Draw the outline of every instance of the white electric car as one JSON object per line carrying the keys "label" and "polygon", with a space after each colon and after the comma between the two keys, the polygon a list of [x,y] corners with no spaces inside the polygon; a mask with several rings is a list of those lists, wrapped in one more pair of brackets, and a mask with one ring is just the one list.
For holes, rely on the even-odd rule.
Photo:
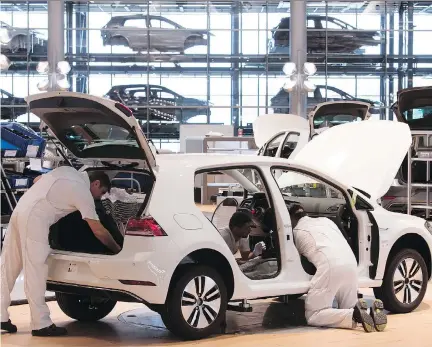
{"label": "white electric car", "polygon": [[[126,107],[112,101],[88,95],[69,92],[49,92],[27,97],[30,110],[48,125],[58,139],[74,156],[84,162],[86,170],[103,170],[110,175],[133,174],[138,181],[144,176],[148,182],[132,193],[142,198],[137,213],[125,223],[125,234],[119,254],[95,254],[55,249],[48,259],[49,270],[48,290],[56,292],[58,304],[67,315],[78,320],[98,320],[107,315],[118,301],[140,302],[159,313],[168,329],[176,335],[186,339],[202,338],[218,331],[223,323],[227,309],[247,310],[247,300],[285,295],[301,295],[308,291],[312,274],[296,250],[288,210],[292,202],[285,190],[287,185],[301,180],[321,182],[342,196],[346,204],[334,211],[342,232],[347,236],[358,262],[360,287],[373,287],[376,295],[383,300],[388,310],[401,313],[413,311],[420,304],[425,294],[431,273],[432,226],[423,219],[389,212],[379,206],[374,197],[383,195],[391,184],[411,142],[411,135],[407,124],[383,121],[350,123],[332,128],[312,140],[291,160],[252,156],[193,154],[185,155],[153,155],[137,121]],[[273,271],[260,279],[252,279],[242,270],[217,230],[195,202],[194,182],[197,175],[206,175],[208,182],[215,173],[225,175],[243,186],[245,192],[240,207],[252,210],[258,219],[262,213],[269,228],[270,248],[261,261],[274,265]]]}

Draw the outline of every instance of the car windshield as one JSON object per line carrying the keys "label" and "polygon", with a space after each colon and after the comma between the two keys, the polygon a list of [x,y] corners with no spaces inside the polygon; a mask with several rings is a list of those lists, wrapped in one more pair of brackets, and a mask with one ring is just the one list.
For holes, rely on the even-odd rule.
{"label": "car windshield", "polygon": [[326,114],[328,115],[324,115],[320,116],[320,115],[314,117],[314,127],[315,129],[319,128],[326,127],[343,124],[347,123],[354,122],[362,121],[362,117],[349,114],[346,115],[342,114]]}
{"label": "car windshield", "polygon": [[68,142],[73,144],[80,151],[93,147],[114,144],[130,146],[139,148],[136,137],[126,129],[115,125],[105,124],[76,124],[78,125],[73,125],[69,128],[65,130],[65,136]]}
{"label": "car windshield", "polygon": [[422,122],[426,120],[431,121],[432,119],[432,105],[427,105],[425,106],[411,109],[404,112],[403,114],[405,118],[409,124],[413,123]]}

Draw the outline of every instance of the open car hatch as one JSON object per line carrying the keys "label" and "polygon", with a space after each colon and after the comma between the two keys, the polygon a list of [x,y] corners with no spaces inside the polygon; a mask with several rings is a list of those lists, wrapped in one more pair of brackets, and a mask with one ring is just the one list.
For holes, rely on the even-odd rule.
{"label": "open car hatch", "polygon": [[419,87],[400,90],[397,95],[397,102],[391,107],[397,118],[401,122],[407,123],[411,130],[432,130],[432,86],[428,87]]}
{"label": "open car hatch", "polygon": [[133,116],[130,110],[122,104],[106,99],[85,94],[72,92],[49,92],[28,96],[26,100],[32,113],[39,117],[50,129],[57,139],[76,157],[80,159],[92,159],[102,161],[135,161],[143,163],[150,169],[156,166],[156,161],[148,142],[138,122]]}
{"label": "open car hatch", "polygon": [[336,125],[366,120],[370,118],[369,110],[371,105],[367,103],[358,101],[332,101],[318,104],[309,114],[309,120],[311,128],[315,130],[318,134],[322,130],[327,129]]}
{"label": "open car hatch", "polygon": [[293,162],[304,165],[329,176],[348,187],[359,189],[367,193],[373,201],[382,197],[389,189],[392,184],[401,164],[411,145],[411,133],[409,127],[405,124],[398,122],[379,120],[370,120],[372,121],[349,123],[334,127],[324,132],[305,145],[294,158]]}

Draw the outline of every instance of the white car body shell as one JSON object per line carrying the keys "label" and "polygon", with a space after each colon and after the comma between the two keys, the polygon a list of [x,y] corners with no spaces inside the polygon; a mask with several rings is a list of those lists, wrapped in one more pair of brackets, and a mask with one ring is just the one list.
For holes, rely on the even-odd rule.
{"label": "white car body shell", "polygon": [[[289,214],[271,170],[274,166],[304,172],[328,182],[337,187],[348,197],[349,188],[374,208],[372,213],[379,226],[379,254],[376,264],[371,264],[371,224],[366,211],[361,211],[353,207],[353,211],[358,220],[359,256],[358,273],[361,287],[381,287],[389,253],[396,241],[406,234],[415,234],[425,240],[429,253],[432,249],[432,236],[425,226],[425,220],[415,217],[388,212],[359,192],[350,185],[350,170],[333,176],[332,165],[319,166],[327,161],[323,157],[317,166],[310,164],[325,153],[324,149],[319,153],[313,154],[317,144],[312,141],[298,155],[299,161],[266,157],[198,154],[192,155],[153,155],[147,141],[142,133],[137,134],[156,180],[144,213],[153,217],[168,235],[163,237],[147,237],[126,235],[121,253],[114,255],[100,255],[55,251],[49,256],[49,284],[56,284],[121,292],[133,297],[139,301],[150,304],[165,304],[173,276],[180,263],[196,252],[210,252],[224,258],[227,265],[225,269],[232,277],[234,283],[230,300],[247,299],[306,293],[310,285],[311,276],[306,273],[301,264],[300,257],[294,244]],[[257,168],[265,181],[275,208],[280,244],[281,269],[276,278],[261,280],[251,280],[242,273],[228,247],[216,229],[194,203],[194,177],[198,170],[231,168],[245,166]],[[372,128],[364,122],[339,126],[327,131],[329,137],[322,136],[320,147],[324,146],[333,154],[328,156],[327,163],[340,159],[350,166],[355,158],[359,169],[363,162],[364,176],[377,178],[369,187],[380,187],[393,173],[388,169],[383,178],[377,175],[369,155],[353,144],[346,149],[346,155],[340,156],[331,149],[340,146],[340,140],[330,134],[336,129],[345,127],[348,136],[357,139],[367,133],[372,144],[376,145],[374,156],[386,156],[391,148],[395,162],[408,145],[405,140],[411,138],[406,125],[384,121],[383,127],[391,131],[397,131],[401,136],[397,140],[387,133],[381,141],[391,141],[381,151],[375,133],[369,134]],[[32,109],[32,102],[58,97],[73,97],[94,101],[107,107],[131,126],[137,126],[136,120],[132,116],[128,117],[118,109],[112,101],[84,94],[65,92],[52,92],[31,96],[27,99]],[[124,285],[120,280],[148,281],[155,285]],[[44,112],[42,108],[31,111],[44,120]],[[372,279],[368,273],[371,266],[376,266],[376,275]],[[70,271],[72,263],[74,270]]]}

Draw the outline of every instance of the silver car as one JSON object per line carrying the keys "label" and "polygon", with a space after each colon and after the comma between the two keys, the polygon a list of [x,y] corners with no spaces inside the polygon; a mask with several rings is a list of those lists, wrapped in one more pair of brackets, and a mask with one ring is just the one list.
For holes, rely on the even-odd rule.
{"label": "silver car", "polygon": [[208,34],[207,30],[201,30],[187,29],[172,21],[164,17],[151,15],[133,15],[129,16],[115,16],[100,30],[104,45],[118,45],[130,47],[133,51],[155,50],[161,52],[177,52],[184,53],[185,50],[194,46],[207,45],[208,41]]}
{"label": "silver car", "polygon": [[[413,134],[413,144],[411,150],[411,154],[413,158],[429,157],[429,155],[432,151],[432,86],[426,87],[409,88],[398,91],[397,102],[392,106],[392,110],[399,121],[408,124]],[[406,157],[403,162],[393,185],[387,193],[381,199],[381,203],[383,207],[391,211],[396,212],[407,213],[407,188],[408,158]],[[424,184],[428,183],[430,184],[432,176],[430,171],[427,178],[427,163],[424,161],[417,161],[412,164],[412,183]],[[413,205],[425,205],[427,199],[425,188],[416,187],[411,190],[411,200]],[[425,209],[412,209],[412,214],[425,217]],[[429,199],[432,200],[432,192]],[[428,206],[432,204],[430,200]]]}
{"label": "silver car", "polygon": [[33,52],[33,53],[44,52],[46,53],[47,49],[47,41],[45,37],[42,33],[30,29],[24,28],[19,28],[13,27],[3,22],[0,22],[0,32],[1,52],[2,54],[9,53],[16,53],[20,51],[25,51],[29,50]]}

